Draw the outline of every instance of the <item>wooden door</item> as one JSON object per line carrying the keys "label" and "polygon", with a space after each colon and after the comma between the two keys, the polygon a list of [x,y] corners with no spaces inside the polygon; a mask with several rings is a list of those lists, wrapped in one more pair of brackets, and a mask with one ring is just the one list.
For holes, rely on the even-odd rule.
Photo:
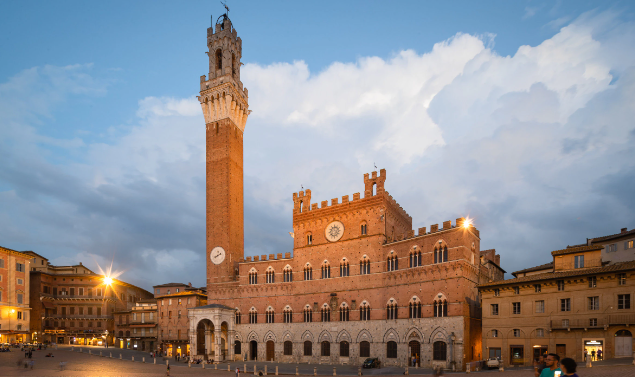
{"label": "wooden door", "polygon": [[556,354],[562,359],[566,357],[566,345],[562,344],[557,344],[556,347]]}
{"label": "wooden door", "polygon": [[266,361],[270,361],[274,360],[274,359],[275,351],[274,353],[275,347],[275,343],[272,341],[267,341],[266,346]]}

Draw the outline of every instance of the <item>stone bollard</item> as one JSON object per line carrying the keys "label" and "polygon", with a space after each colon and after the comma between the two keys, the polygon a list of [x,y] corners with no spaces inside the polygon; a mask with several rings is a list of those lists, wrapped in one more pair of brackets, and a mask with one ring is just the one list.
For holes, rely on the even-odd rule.
{"label": "stone bollard", "polygon": [[405,375],[409,375],[409,369],[407,365],[405,368],[404,376]]}
{"label": "stone bollard", "polygon": [[89,355],[92,355],[92,350],[89,350]]}
{"label": "stone bollard", "polygon": [[80,348],[79,352],[82,353],[83,353],[83,349]]}
{"label": "stone bollard", "polygon": [[145,357],[143,357],[142,360],[143,363],[147,362],[145,361]]}
{"label": "stone bollard", "polygon": [[205,364],[207,363],[203,362],[202,363],[202,369],[205,369]]}
{"label": "stone bollard", "polygon": [[217,370],[218,368],[217,369],[218,364],[215,363],[214,365],[214,369]]}
{"label": "stone bollard", "polygon": [[71,351],[74,351],[74,347],[71,347]]}
{"label": "stone bollard", "polygon": [[134,357],[133,355],[131,361],[134,362]]}
{"label": "stone bollard", "polygon": [[276,366],[275,369],[275,375],[278,375],[278,366]]}
{"label": "stone bollard", "polygon": [[228,363],[227,367],[227,371],[230,371],[230,364]]}
{"label": "stone bollard", "polygon": [[188,360],[188,368],[191,368],[191,362],[192,361]]}
{"label": "stone bollard", "polygon": [[110,352],[110,356],[108,357],[112,358],[112,352]]}
{"label": "stone bollard", "polygon": [[256,366],[255,364],[254,367],[254,375],[257,375]]}
{"label": "stone bollard", "polygon": [[99,356],[102,357],[103,357],[102,352],[103,351],[100,351]]}
{"label": "stone bollard", "polygon": [[264,375],[267,375],[267,365],[265,365],[264,368]]}
{"label": "stone bollard", "polygon": [[296,366],[296,373],[294,374],[299,375],[298,366]]}
{"label": "stone bollard", "polygon": [[120,361],[122,358],[122,354],[120,352]]}
{"label": "stone bollard", "polygon": [[247,368],[246,364],[244,364],[243,373],[246,373],[247,372]]}
{"label": "stone bollard", "polygon": [[333,376],[334,376],[338,375],[336,373],[336,367],[333,367]]}
{"label": "stone bollard", "polygon": [[504,367],[502,361],[501,361],[499,365],[499,372],[504,372]]}
{"label": "stone bollard", "polygon": [[169,359],[166,359],[166,366],[169,366]]}
{"label": "stone bollard", "polygon": [[55,349],[58,350],[58,345],[57,346],[56,344]]}
{"label": "stone bollard", "polygon": [[317,367],[314,367],[314,376],[318,375],[317,374]]}
{"label": "stone bollard", "polygon": [[361,376],[362,374],[362,368],[360,367],[358,367],[358,376]]}
{"label": "stone bollard", "polygon": [[586,367],[592,367],[591,359],[590,355],[587,354],[586,357]]}
{"label": "stone bollard", "polygon": [[156,359],[157,361],[156,357],[152,360],[154,360],[154,364],[156,364]]}

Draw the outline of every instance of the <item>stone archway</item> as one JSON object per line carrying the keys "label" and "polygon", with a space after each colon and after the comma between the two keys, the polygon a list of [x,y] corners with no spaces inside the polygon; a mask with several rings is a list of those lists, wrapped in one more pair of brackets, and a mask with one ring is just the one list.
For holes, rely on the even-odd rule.
{"label": "stone archway", "polygon": [[[195,347],[197,355],[204,355],[206,359],[208,355],[213,355],[213,351],[210,346],[213,342],[214,332],[214,324],[208,319],[204,319],[199,321],[196,328],[196,347]],[[194,347],[190,347],[191,349]]]}
{"label": "stone archway", "polygon": [[212,359],[216,362],[228,359],[233,361],[235,347],[233,347],[235,335],[235,309],[219,304],[211,304],[205,306],[189,309],[188,314],[190,325],[190,348],[192,356],[204,356],[205,359]]}

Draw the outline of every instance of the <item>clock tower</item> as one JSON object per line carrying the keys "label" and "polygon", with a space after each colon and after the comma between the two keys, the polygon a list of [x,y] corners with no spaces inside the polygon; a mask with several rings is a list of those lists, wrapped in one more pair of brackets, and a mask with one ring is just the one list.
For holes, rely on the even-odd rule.
{"label": "clock tower", "polygon": [[208,294],[214,290],[213,285],[234,282],[239,260],[244,257],[243,163],[243,135],[248,115],[248,92],[240,80],[240,73],[242,50],[242,41],[225,13],[207,31],[207,42],[209,62],[209,77],[201,76],[199,99],[205,119],[206,135],[206,250]]}

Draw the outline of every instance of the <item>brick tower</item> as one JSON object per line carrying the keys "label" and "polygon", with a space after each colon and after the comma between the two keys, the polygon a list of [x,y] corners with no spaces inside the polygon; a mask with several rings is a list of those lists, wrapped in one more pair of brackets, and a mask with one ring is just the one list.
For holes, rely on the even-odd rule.
{"label": "brick tower", "polygon": [[226,14],[218,19],[215,25],[207,29],[207,39],[209,62],[209,77],[200,76],[200,101],[206,125],[206,243],[207,277],[208,293],[213,291],[212,285],[235,281],[239,259],[244,258],[243,164],[243,134],[248,115],[248,93],[240,80],[240,74],[242,43]]}

